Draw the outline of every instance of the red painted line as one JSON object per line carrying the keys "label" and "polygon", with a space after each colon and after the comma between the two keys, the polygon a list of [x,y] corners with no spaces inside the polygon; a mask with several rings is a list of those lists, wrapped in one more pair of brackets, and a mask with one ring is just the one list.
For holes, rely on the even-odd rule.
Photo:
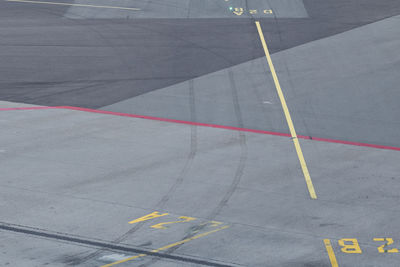
{"label": "red painted line", "polygon": [[310,140],[326,142],[342,144],[357,146],[368,147],[374,148],[381,149],[393,150],[400,151],[400,147],[397,147],[380,145],[365,143],[356,142],[350,141],[339,140],[326,138],[313,137],[307,136],[298,136],[298,138],[300,138]]}
{"label": "red painted line", "polygon": [[[152,120],[167,122],[192,125],[207,127],[223,129],[239,131],[255,133],[271,135],[278,136],[291,137],[291,135],[287,133],[283,133],[251,129],[220,125],[202,123],[187,121],[164,118],[132,114],[115,112],[99,110],[84,108],[65,106],[56,107],[56,108],[82,111],[103,114],[113,115],[127,117],[138,118]],[[307,136],[298,135],[298,138],[309,140],[326,142],[333,143],[343,144],[357,146],[368,147],[380,149],[393,150],[400,151],[400,147],[387,146],[356,142],[339,140],[326,138],[322,138]]]}
{"label": "red painted line", "polygon": [[0,111],[4,111],[21,110],[33,110],[50,109],[54,109],[58,107],[44,107],[40,106],[42,107],[27,107],[11,108],[0,108]]}
{"label": "red painted line", "polygon": [[124,113],[114,112],[109,111],[99,110],[84,108],[65,106],[60,106],[55,108],[81,111],[95,113],[112,115],[126,117],[137,118],[167,122],[183,124],[199,126],[207,127],[224,129],[231,130],[248,132],[264,134],[278,136],[290,137],[290,134],[284,133],[274,132],[261,130],[241,128],[237,127],[228,126],[212,124],[202,123],[187,121],[156,117],[140,115]]}
{"label": "red painted line", "polygon": [[[246,132],[271,135],[276,136],[291,137],[291,135],[287,133],[274,132],[261,130],[243,128],[228,126],[195,122],[179,120],[164,118],[148,116],[132,114],[116,112],[84,108],[68,106],[59,106],[57,107],[32,107],[10,108],[0,108],[0,111],[19,110],[29,110],[52,109],[64,109],[80,111],[94,113],[111,115],[124,117],[137,118],[159,121],[174,123],[207,127]],[[298,138],[309,140],[341,144],[382,149],[400,151],[400,147],[397,147],[380,145],[364,143],[348,141],[332,139],[298,135]]]}

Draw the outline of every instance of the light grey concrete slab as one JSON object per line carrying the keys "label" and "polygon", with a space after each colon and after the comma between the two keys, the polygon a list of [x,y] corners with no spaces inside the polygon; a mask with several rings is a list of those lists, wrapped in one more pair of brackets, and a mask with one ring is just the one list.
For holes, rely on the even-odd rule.
{"label": "light grey concrete slab", "polygon": [[139,11],[118,9],[102,8],[92,8],[77,6],[73,6],[68,9],[65,16],[69,18],[78,19],[85,19],[89,18],[104,19],[126,18],[130,19],[135,18],[232,18],[247,18],[251,17],[258,18],[307,18],[308,15],[302,0],[270,0],[266,1],[260,0],[205,0],[201,1],[193,0],[180,0],[148,1],[136,0],[112,1],[98,0],[94,1],[90,0],[75,0],[72,4],[78,4],[104,6],[110,6],[128,8],[136,8],[140,9]]}
{"label": "light grey concrete slab", "polygon": [[[0,260],[0,265],[3,266],[33,267],[46,266],[54,266],[56,267],[67,266],[70,256],[82,255],[82,253],[89,253],[95,249],[85,246],[78,246],[75,244],[69,244],[43,238],[37,238],[27,235],[0,231],[0,236],[2,240],[2,244],[0,244],[1,255]],[[65,255],[60,257],[61,253]]]}
{"label": "light grey concrete slab", "polygon": [[398,88],[400,80],[400,55],[396,52],[400,44],[400,25],[397,17],[391,18],[365,26],[328,38],[276,54],[274,60],[283,88],[286,93],[289,106],[292,110],[294,122],[299,131],[305,135],[324,136],[324,137],[392,146],[400,146],[398,139],[400,132],[400,107],[398,103],[400,96]]}
{"label": "light grey concrete slab", "polygon": [[26,104],[22,103],[18,103],[6,101],[0,101],[0,108],[11,108],[28,107],[34,107],[38,105]]}
{"label": "light grey concrete slab", "polygon": [[[306,140],[301,142],[319,200],[310,200],[291,138],[188,125],[68,110],[48,109],[49,110],[1,111],[0,116],[3,128],[0,133],[1,147],[5,152],[0,154],[0,211],[4,222],[52,233],[60,233],[88,240],[99,240],[148,250],[155,249],[216,228],[209,224],[199,230],[198,226],[211,220],[219,221],[228,228],[194,240],[170,250],[170,254],[222,263],[229,266],[330,266],[322,240],[327,238],[331,240],[341,266],[397,266],[397,258],[393,255],[377,253],[377,243],[371,240],[378,237],[392,237],[398,245],[399,206],[400,202],[398,183],[400,152]],[[78,266],[98,266],[109,263],[104,257],[114,254],[132,254],[125,251],[109,251],[103,247],[81,248],[82,244],[68,243],[72,248],[55,251],[51,244],[61,241],[55,238],[42,242],[24,234],[13,234],[0,229],[1,234],[10,236],[12,240],[4,251],[11,254],[4,260],[24,266],[30,258],[15,259],[11,256],[38,241],[37,249],[25,255],[35,254],[34,264],[40,265],[49,262],[57,266],[68,263]],[[120,266],[191,266],[181,262],[150,257],[126,263]],[[357,238],[364,253],[359,255],[348,255],[341,252],[337,240],[343,238]],[[170,213],[166,216],[131,225],[127,222],[156,211]],[[190,222],[169,224],[165,230],[150,227],[158,223],[179,221],[181,216],[194,217]]]}

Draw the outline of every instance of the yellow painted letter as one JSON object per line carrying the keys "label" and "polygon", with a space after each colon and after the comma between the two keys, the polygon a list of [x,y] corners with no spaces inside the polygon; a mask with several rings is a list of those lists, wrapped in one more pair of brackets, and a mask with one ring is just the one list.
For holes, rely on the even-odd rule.
{"label": "yellow painted letter", "polygon": [[139,218],[131,221],[130,220],[129,224],[132,224],[140,222],[145,221],[156,218],[168,215],[168,213],[164,213],[160,214],[160,213],[156,211],[157,212],[154,212]]}
{"label": "yellow painted letter", "polygon": [[178,218],[183,220],[182,221],[178,221],[168,222],[161,223],[154,225],[151,226],[151,228],[162,229],[166,229],[168,228],[163,225],[167,225],[171,224],[187,222],[195,220],[196,218],[184,216],[182,216]]}
{"label": "yellow painted letter", "polygon": [[384,248],[393,244],[394,242],[392,238],[374,238],[373,241],[383,242],[387,241],[386,243],[379,247],[378,248],[379,253],[397,253],[400,251],[396,248],[390,249],[388,250],[384,249]]}
{"label": "yellow painted letter", "polygon": [[235,14],[239,16],[240,16],[244,13],[244,9],[242,8],[235,8],[233,12]]}
{"label": "yellow painted letter", "polygon": [[340,239],[339,241],[338,239],[338,244],[342,247],[341,250],[342,252],[347,253],[356,253],[361,254],[362,252],[362,251],[358,243],[357,239]]}

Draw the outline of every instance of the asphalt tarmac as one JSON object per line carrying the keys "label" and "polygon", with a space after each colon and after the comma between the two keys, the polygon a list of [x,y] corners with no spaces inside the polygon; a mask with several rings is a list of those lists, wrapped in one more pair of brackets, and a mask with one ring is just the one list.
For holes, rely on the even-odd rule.
{"label": "asphalt tarmac", "polygon": [[399,266],[400,258],[400,140],[400,90],[400,3],[396,0],[325,0],[267,0],[156,0],[82,0],[76,1],[0,0],[0,237],[0,266],[205,266],[362,267]]}

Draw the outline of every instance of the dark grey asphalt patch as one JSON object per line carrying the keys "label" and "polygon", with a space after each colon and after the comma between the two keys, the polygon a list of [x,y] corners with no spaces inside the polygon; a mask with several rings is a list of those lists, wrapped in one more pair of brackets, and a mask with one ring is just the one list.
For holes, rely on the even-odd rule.
{"label": "dark grey asphalt patch", "polygon": [[[14,3],[0,2],[0,47],[0,99],[10,101],[44,105],[65,105],[96,108],[108,105],[145,93],[263,56],[254,24],[251,19],[147,19],[125,20],[74,20],[63,18],[66,7],[34,6]],[[400,2],[392,0],[384,0],[377,2],[370,0],[337,1],[333,0],[327,1],[306,0],[305,4],[310,19],[262,19],[262,25],[272,53],[335,34],[400,13]]]}

